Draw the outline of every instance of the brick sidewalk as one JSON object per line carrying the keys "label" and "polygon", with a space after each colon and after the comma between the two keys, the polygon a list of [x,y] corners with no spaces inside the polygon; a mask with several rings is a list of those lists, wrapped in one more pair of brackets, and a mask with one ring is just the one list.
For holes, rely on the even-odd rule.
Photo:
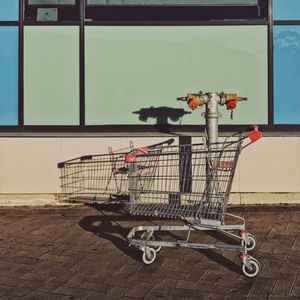
{"label": "brick sidewalk", "polygon": [[[244,299],[248,297],[258,299],[300,299],[300,207],[294,207],[249,209],[238,209],[230,210],[245,217],[248,231],[254,234],[258,240],[257,247],[252,255],[261,262],[262,270],[258,278],[250,279],[241,274],[241,268],[237,253],[231,252],[200,251],[189,249],[164,248],[152,265],[147,266],[142,263],[140,253],[133,248],[129,248],[125,237],[132,226],[148,224],[174,224],[174,222],[132,217],[124,210],[112,207],[103,211],[104,206],[95,208],[81,206],[66,208],[0,208],[0,299],[180,299]],[[227,240],[222,237],[212,234],[198,233],[194,238],[199,241],[214,242],[218,239]]]}

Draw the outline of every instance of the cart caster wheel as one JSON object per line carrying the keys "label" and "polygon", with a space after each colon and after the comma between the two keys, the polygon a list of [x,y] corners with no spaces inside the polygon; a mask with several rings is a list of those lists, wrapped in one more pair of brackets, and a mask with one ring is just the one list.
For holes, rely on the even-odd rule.
{"label": "cart caster wheel", "polygon": [[250,251],[254,249],[256,245],[256,241],[255,237],[251,234],[247,234],[245,237],[246,240],[242,240],[242,246],[246,246],[247,251]]}
{"label": "cart caster wheel", "polygon": [[156,250],[154,248],[150,248],[150,246],[147,251],[146,249],[143,253],[142,259],[145,264],[149,265],[153,263],[155,261],[156,257]]}
{"label": "cart caster wheel", "polygon": [[242,268],[243,274],[247,277],[252,278],[258,275],[258,274],[260,270],[260,265],[256,259],[251,258],[249,261],[250,266],[249,267],[244,263],[242,264]]}
{"label": "cart caster wheel", "polygon": [[[159,253],[161,251],[162,247],[163,246],[151,246],[151,248],[152,248],[157,252],[155,253]],[[150,239],[150,240],[155,241],[155,240],[160,241],[162,240],[158,237],[156,237],[152,235]]]}

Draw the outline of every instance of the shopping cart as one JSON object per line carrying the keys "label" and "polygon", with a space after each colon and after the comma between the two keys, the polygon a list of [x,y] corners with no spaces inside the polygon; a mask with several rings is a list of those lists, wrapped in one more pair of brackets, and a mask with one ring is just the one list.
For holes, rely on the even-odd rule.
{"label": "shopping cart", "polygon": [[[244,219],[226,212],[231,186],[237,163],[241,150],[262,136],[257,127],[253,127],[246,137],[241,133],[235,134],[221,142],[208,144],[204,138],[203,143],[186,145],[168,146],[152,152],[136,154],[128,165],[130,170],[129,179],[130,203],[130,213],[134,215],[152,216],[163,218],[175,218],[185,220],[187,224],[179,226],[139,226],[132,229],[127,237],[130,245],[143,251],[142,259],[145,264],[150,264],[154,262],[157,254],[162,247],[181,247],[199,249],[209,249],[239,251],[242,262],[242,272],[249,277],[254,277],[259,273],[260,265],[256,259],[249,255],[247,251],[254,250],[256,243],[255,237],[251,234],[246,232]],[[233,244],[206,244],[190,242],[190,232],[198,230],[213,230],[239,240],[241,245]],[[186,240],[164,241],[157,237],[165,231],[187,231]],[[235,218],[237,223],[229,225],[225,223],[225,217]],[[249,142],[243,146],[243,141],[248,138]]]}
{"label": "shopping cart", "polygon": [[153,148],[156,152],[162,146],[169,145],[174,142],[174,138],[169,140],[142,148],[137,149],[135,152],[133,144],[131,141],[129,147],[113,151],[110,146],[107,154],[91,155],[87,155],[62,162],[58,164],[61,174],[60,178],[61,182],[61,192],[58,196],[59,200],[68,202],[99,203],[126,202],[128,199],[128,178],[127,178],[129,169],[127,163],[130,158],[130,153],[138,153],[144,149],[144,151],[148,151]]}

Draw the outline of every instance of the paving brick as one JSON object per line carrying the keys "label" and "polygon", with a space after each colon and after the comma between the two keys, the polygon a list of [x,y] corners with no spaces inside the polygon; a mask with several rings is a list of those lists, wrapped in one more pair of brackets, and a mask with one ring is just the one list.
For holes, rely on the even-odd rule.
{"label": "paving brick", "polygon": [[63,285],[65,283],[60,280],[56,278],[49,278],[49,280],[48,280],[42,284],[42,285],[38,287],[38,291],[45,292],[51,292],[56,289]]}
{"label": "paving brick", "polygon": [[202,291],[195,289],[176,288],[175,288],[170,291],[170,295],[180,297],[186,298],[201,299],[208,295],[208,293],[206,293],[203,291]]}
{"label": "paving brick", "polygon": [[293,235],[299,233],[300,225],[298,223],[294,223],[293,222],[289,223],[285,229],[284,234],[289,235]]}
{"label": "paving brick", "polygon": [[290,295],[292,296],[299,297],[300,299],[300,288],[297,288],[295,287],[291,290]]}
{"label": "paving brick", "polygon": [[293,281],[295,278],[295,274],[288,273],[280,271],[275,271],[271,269],[263,269],[261,272],[261,276],[263,276],[267,278],[279,279],[283,279]]}
{"label": "paving brick", "polygon": [[21,276],[20,279],[24,280],[37,281],[46,281],[48,279],[48,275],[46,274],[38,274],[34,272],[34,270],[31,271]]}
{"label": "paving brick", "polygon": [[40,259],[51,260],[49,261],[59,262],[63,262],[67,260],[68,258],[68,256],[56,255],[48,253],[45,254],[40,257]]}
{"label": "paving brick", "polygon": [[[95,300],[104,299],[106,295],[105,293],[95,292],[96,291],[91,291],[87,293],[89,294],[82,299],[87,300]],[[73,298],[76,299],[76,297]],[[114,298],[117,299],[119,298]]]}
{"label": "paving brick", "polygon": [[141,283],[138,285],[127,294],[127,296],[135,298],[145,298],[145,297],[155,286],[155,285],[148,283]]}
{"label": "paving brick", "polygon": [[[234,292],[232,293],[230,293],[226,298],[226,300],[244,300],[247,298],[243,295],[239,295]],[[255,298],[256,300],[256,297]]]}
{"label": "paving brick", "polygon": [[76,288],[77,287],[86,281],[86,277],[82,274],[76,274],[76,275],[66,282],[65,281],[64,286],[72,288],[72,287]]}
{"label": "paving brick", "polygon": [[221,287],[231,288],[238,287],[239,283],[238,281],[230,279],[227,279],[226,277],[224,278],[223,278],[217,282],[216,286]]}
{"label": "paving brick", "polygon": [[132,290],[128,288],[115,287],[115,288],[110,291],[110,292],[103,296],[103,299],[106,300],[110,300],[121,299]]}
{"label": "paving brick", "polygon": [[198,282],[199,281],[186,280],[183,280],[179,281],[179,282],[176,288],[192,289],[194,289],[196,285]]}
{"label": "paving brick", "polygon": [[80,286],[79,285],[80,289],[89,290],[106,293],[111,291],[113,288],[113,286],[102,283],[92,282],[83,282]]}
{"label": "paving brick", "polygon": [[203,297],[203,300],[224,300],[226,296],[218,294],[210,293],[212,294],[209,294]]}
{"label": "paving brick", "polygon": [[10,286],[13,287],[17,285],[17,282],[14,278],[2,276],[0,278],[0,285]]}
{"label": "paving brick", "polygon": [[291,250],[292,247],[295,241],[295,239],[293,238],[289,239],[280,239],[276,248],[279,249],[287,250]]}
{"label": "paving brick", "polygon": [[[148,300],[155,300],[159,299],[176,300],[181,300],[183,299],[188,300],[188,298],[179,297],[171,295],[160,294],[149,292],[151,293],[148,293],[146,297],[143,299]],[[133,297],[132,299],[134,299]],[[200,299],[199,297],[198,299]]]}
{"label": "paving brick", "polygon": [[263,295],[267,297],[270,295],[273,288],[273,285],[269,285],[262,281],[263,282],[259,282],[255,283],[252,289],[249,294],[249,298],[250,297],[262,296]]}
{"label": "paving brick", "polygon": [[7,295],[12,291],[12,287],[4,285],[1,285],[0,283],[0,297],[6,296]]}
{"label": "paving brick", "polygon": [[209,294],[210,293],[212,293],[224,295],[228,294],[231,290],[231,288],[223,287],[207,283],[208,282],[204,282],[201,280],[196,284],[195,288]]}
{"label": "paving brick", "polygon": [[23,298],[19,297],[16,297],[8,295],[1,297],[1,300],[20,300]]}
{"label": "paving brick", "polygon": [[[177,280],[181,280],[186,278],[187,277],[187,273],[185,272],[181,272],[181,270],[174,271],[170,270],[167,270],[163,271],[163,272],[162,276],[169,279]],[[154,272],[153,274],[155,274]]]}
{"label": "paving brick", "polygon": [[59,295],[55,295],[51,293],[42,292],[38,291],[34,291],[24,296],[24,299],[41,300],[39,299],[48,300],[60,300],[61,298],[61,296]]}
{"label": "paving brick", "polygon": [[277,243],[275,242],[276,243],[272,242],[263,242],[260,248],[259,249],[260,251],[265,252],[272,253],[276,247]]}
{"label": "paving brick", "polygon": [[201,282],[206,283],[212,284],[213,285],[218,281],[224,277],[224,273],[221,272],[209,271],[201,278]]}
{"label": "paving brick", "polygon": [[198,268],[197,266],[194,268],[192,267],[191,266],[189,271],[187,270],[186,269],[187,274],[186,279],[191,280],[197,281],[201,280],[206,273],[207,271],[207,269],[203,268],[204,269],[200,269],[199,266],[201,266],[201,263],[198,263]]}
{"label": "paving brick", "polygon": [[164,279],[156,286],[155,286],[152,292],[160,294],[169,294],[169,292],[177,286],[179,281],[174,279]]}
{"label": "paving brick", "polygon": [[293,282],[286,280],[280,279],[276,281],[273,289],[272,292],[273,293],[277,295],[283,296],[288,295],[291,290]]}
{"label": "paving brick", "polygon": [[300,251],[300,240],[295,240],[291,248],[292,251]]}
{"label": "paving brick", "polygon": [[55,296],[60,295],[65,296],[74,297],[74,299],[83,299],[88,296],[89,292],[89,291],[76,288],[71,288],[62,286],[56,289],[52,292]]}
{"label": "paving brick", "polygon": [[[15,289],[11,289],[8,294],[8,296],[24,298],[25,296],[31,292],[32,292],[32,289],[31,288],[23,287],[19,287]],[[0,294],[1,296],[1,291]]]}

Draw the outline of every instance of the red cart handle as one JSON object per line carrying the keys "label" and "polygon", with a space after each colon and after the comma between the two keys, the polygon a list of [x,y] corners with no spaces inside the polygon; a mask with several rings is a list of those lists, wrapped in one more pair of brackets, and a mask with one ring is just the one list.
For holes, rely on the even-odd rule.
{"label": "red cart handle", "polygon": [[133,150],[126,155],[125,156],[125,162],[127,163],[131,163],[135,161],[137,155],[147,155],[149,152],[149,150],[162,147],[170,146],[174,141],[174,139],[172,138],[165,141],[145,147],[138,148]]}
{"label": "red cart handle", "polygon": [[248,136],[251,142],[252,143],[256,142],[258,140],[262,137],[262,132],[259,131],[258,126],[259,125],[253,125],[249,127],[249,131]]}
{"label": "red cart handle", "polygon": [[[241,138],[244,139],[249,138],[250,142],[243,146],[242,149],[246,148],[246,147],[260,139],[263,135],[262,132],[259,131],[258,126],[259,125],[252,125],[245,130],[248,131],[248,136],[249,137],[245,136]],[[242,133],[241,131],[240,134]]]}
{"label": "red cart handle", "polygon": [[253,131],[249,133],[249,138],[251,142],[252,143],[256,142],[258,140],[262,137],[262,133],[259,131]]}
{"label": "red cart handle", "polygon": [[148,148],[146,147],[141,147],[143,148],[139,148],[134,150],[125,156],[125,162],[127,163],[131,163],[135,161],[137,155],[141,155],[149,153],[148,152]]}

